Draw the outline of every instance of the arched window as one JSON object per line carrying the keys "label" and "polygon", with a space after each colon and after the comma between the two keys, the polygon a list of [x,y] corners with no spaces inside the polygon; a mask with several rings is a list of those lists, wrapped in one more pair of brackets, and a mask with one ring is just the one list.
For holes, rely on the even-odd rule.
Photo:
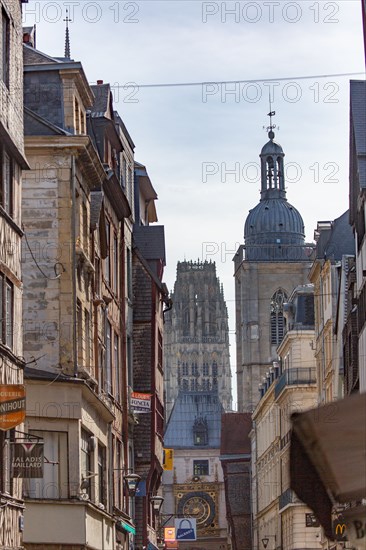
{"label": "arched window", "polygon": [[283,289],[280,289],[272,296],[270,306],[270,326],[271,332],[270,336],[272,345],[279,345],[283,338],[285,330],[285,319],[283,315],[283,305],[287,300],[287,296]]}
{"label": "arched window", "polygon": [[266,160],[267,168],[267,172],[268,188],[270,189],[275,187],[274,176],[274,162],[272,156],[268,156]]}
{"label": "arched window", "polygon": [[206,418],[196,418],[193,428],[194,444],[194,445],[199,446],[204,446],[208,444],[208,427]]}

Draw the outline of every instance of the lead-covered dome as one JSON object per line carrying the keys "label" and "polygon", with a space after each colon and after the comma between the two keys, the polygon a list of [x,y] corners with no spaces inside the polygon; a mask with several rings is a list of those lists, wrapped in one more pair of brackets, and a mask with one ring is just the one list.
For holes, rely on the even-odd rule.
{"label": "lead-covered dome", "polygon": [[290,204],[286,199],[281,198],[263,199],[255,208],[250,211],[245,223],[244,234],[245,244],[267,243],[274,244],[303,244],[305,235],[303,219],[297,209]]}
{"label": "lead-covered dome", "polygon": [[246,259],[262,261],[294,260],[305,259],[304,244],[305,233],[303,220],[297,209],[287,202],[286,195],[284,172],[284,153],[281,145],[273,141],[274,133],[271,128],[269,135],[270,141],[265,144],[261,151],[261,198],[259,204],[249,212],[244,228],[245,254]]}

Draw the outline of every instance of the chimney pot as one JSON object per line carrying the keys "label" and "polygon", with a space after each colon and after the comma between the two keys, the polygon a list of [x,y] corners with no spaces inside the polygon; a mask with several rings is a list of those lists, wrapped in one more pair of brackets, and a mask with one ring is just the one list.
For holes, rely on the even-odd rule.
{"label": "chimney pot", "polygon": [[103,84],[103,80],[97,80],[97,85],[102,85]]}

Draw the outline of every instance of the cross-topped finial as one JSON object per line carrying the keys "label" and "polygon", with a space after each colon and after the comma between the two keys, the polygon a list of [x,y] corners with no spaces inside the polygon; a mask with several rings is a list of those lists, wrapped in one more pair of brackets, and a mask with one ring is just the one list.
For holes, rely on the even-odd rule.
{"label": "cross-topped finial", "polygon": [[65,53],[64,57],[68,59],[70,59],[70,45],[69,28],[68,26],[69,22],[72,22],[68,15],[68,9],[66,9],[66,18],[62,21],[66,22],[65,42]]}

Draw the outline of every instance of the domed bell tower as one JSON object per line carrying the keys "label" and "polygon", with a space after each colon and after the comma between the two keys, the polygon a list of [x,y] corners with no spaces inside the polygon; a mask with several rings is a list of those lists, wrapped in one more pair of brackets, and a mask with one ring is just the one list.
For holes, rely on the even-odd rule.
{"label": "domed bell tower", "polygon": [[261,182],[260,199],[257,205],[249,211],[244,228],[244,245],[240,246],[235,258],[236,325],[238,408],[239,412],[252,412],[258,402],[260,395],[258,388],[278,357],[277,348],[281,341],[286,330],[286,320],[283,314],[283,305],[294,288],[298,285],[307,283],[308,270],[311,264],[306,253],[304,224],[301,215],[296,208],[289,203],[286,196],[284,154],[282,147],[275,140],[274,127],[272,117],[276,113],[270,112],[271,118],[268,135],[269,140],[263,147],[260,153],[261,171]]}

